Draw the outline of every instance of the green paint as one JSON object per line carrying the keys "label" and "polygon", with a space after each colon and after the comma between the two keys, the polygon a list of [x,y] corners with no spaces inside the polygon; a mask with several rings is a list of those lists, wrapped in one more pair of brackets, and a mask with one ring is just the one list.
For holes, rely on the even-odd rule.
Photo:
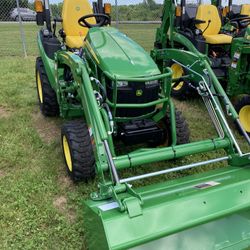
{"label": "green paint", "polygon": [[[97,202],[89,201],[84,203],[84,208],[85,228],[93,229],[88,232],[89,243],[90,249],[128,249],[140,245],[137,249],[152,249],[152,247],[159,249],[160,242],[170,243],[174,244],[174,238],[180,239],[185,238],[190,239],[190,242],[186,242],[187,245],[181,245],[185,242],[176,242],[172,249],[199,249],[198,246],[203,243],[202,249],[220,249],[227,247],[230,249],[242,249],[249,245],[250,219],[249,213],[241,213],[237,214],[237,212],[249,208],[250,204],[249,199],[250,195],[249,166],[244,168],[232,167],[183,178],[179,180],[147,186],[136,190],[141,196],[143,201],[143,214],[133,218],[130,218],[127,213],[120,213],[117,208],[106,211],[102,211],[101,206],[105,204],[112,204],[113,200]],[[209,182],[215,181],[218,185],[210,187],[206,189],[200,189],[196,187],[200,184]],[[203,239],[197,238],[198,235],[203,235]],[[152,242],[147,245],[140,246],[147,242]],[[194,237],[194,232],[199,233]]]}
{"label": "green paint", "polygon": [[161,74],[159,70],[153,61],[143,48],[136,43],[124,34],[120,32],[114,28],[106,27],[101,28],[94,28],[90,30],[87,36],[87,40],[91,46],[97,57],[100,62],[101,63],[96,66],[100,67],[101,71],[106,72],[119,78],[130,78],[147,77]]}

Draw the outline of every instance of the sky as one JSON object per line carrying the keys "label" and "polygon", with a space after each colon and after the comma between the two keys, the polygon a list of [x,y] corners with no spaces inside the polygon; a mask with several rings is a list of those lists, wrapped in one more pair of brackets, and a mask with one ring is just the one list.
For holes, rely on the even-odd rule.
{"label": "sky", "polygon": [[[132,4],[136,4],[141,2],[144,0],[117,0],[119,5]],[[245,4],[249,3],[249,0],[234,0],[233,2],[236,4]],[[58,3],[64,1],[62,0],[50,0],[50,3]],[[104,2],[108,2],[112,4],[116,3],[115,2],[115,0],[108,0],[106,1],[104,0]],[[208,0],[202,0],[202,2],[206,3],[210,3],[212,1]],[[163,0],[155,0],[156,3],[163,3]],[[198,2],[195,0],[186,0],[192,2]],[[228,3],[228,0],[224,0],[224,2]],[[91,2],[96,0],[90,0]]]}

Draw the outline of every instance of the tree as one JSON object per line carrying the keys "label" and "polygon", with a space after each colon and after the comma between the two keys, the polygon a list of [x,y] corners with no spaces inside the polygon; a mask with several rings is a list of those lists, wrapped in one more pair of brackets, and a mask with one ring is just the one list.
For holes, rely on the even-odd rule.
{"label": "tree", "polygon": [[62,12],[62,8],[63,4],[61,3],[57,3],[59,4],[52,4],[50,5],[51,11],[53,17],[61,17]]}
{"label": "tree", "polygon": [[148,7],[149,5],[149,9],[152,10],[158,9],[156,8],[158,7],[155,1],[153,0],[144,0],[144,2]]}

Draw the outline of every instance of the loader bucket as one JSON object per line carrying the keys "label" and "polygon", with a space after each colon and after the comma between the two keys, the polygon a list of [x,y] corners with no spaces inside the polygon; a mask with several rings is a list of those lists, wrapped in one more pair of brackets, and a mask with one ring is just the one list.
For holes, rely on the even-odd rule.
{"label": "loader bucket", "polygon": [[141,208],[142,213],[137,216],[130,216],[130,212],[120,212],[117,203],[111,200],[107,201],[88,201],[84,202],[84,217],[87,241],[90,249],[167,249],[206,249],[244,249],[250,245],[250,177],[249,166],[243,167],[237,167],[230,166],[194,176],[190,176],[175,180],[143,187],[136,190],[141,196],[144,203]]}

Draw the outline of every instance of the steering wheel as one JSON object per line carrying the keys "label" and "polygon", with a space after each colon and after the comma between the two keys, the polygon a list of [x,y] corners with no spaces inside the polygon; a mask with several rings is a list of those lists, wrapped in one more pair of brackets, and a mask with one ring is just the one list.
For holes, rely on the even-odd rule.
{"label": "steering wheel", "polygon": [[[95,14],[91,14],[83,16],[78,20],[78,24],[83,27],[91,28],[96,27],[100,27],[107,24],[108,22],[109,24],[111,19],[109,15],[98,13],[93,13]],[[97,23],[95,24],[91,24],[86,20],[90,18],[96,18]]]}
{"label": "steering wheel", "polygon": [[250,23],[250,17],[248,18],[247,18],[239,22],[241,27],[243,28],[247,28],[247,27]]}
{"label": "steering wheel", "polygon": [[234,18],[230,20],[230,23],[234,23],[233,22],[237,23],[239,28],[243,28],[247,27],[250,23],[250,17],[236,17],[238,18]]}

